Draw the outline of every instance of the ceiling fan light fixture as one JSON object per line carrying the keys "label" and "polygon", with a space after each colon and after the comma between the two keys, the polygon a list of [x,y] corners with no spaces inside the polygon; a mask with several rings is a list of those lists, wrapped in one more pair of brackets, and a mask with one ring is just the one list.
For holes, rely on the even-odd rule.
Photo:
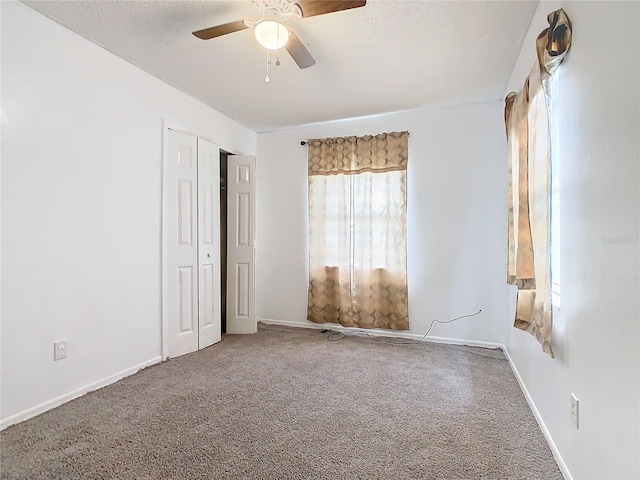
{"label": "ceiling fan light fixture", "polygon": [[279,22],[268,20],[267,21],[263,21],[254,27],[254,31],[255,37],[259,44],[268,50],[275,51],[285,46],[289,38],[289,32],[287,28]]}

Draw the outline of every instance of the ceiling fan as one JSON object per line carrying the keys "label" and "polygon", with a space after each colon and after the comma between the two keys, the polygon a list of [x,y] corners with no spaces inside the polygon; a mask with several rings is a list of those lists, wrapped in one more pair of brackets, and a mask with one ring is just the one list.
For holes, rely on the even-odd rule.
{"label": "ceiling fan", "polygon": [[284,47],[299,67],[303,69],[313,66],[316,62],[297,35],[292,30],[281,23],[292,17],[299,18],[304,18],[366,6],[366,0],[296,0],[253,0],[254,9],[259,18],[255,19],[245,19],[227,23],[193,32],[194,36],[203,40],[208,40],[238,31],[253,28],[257,41],[268,50],[278,50]]}

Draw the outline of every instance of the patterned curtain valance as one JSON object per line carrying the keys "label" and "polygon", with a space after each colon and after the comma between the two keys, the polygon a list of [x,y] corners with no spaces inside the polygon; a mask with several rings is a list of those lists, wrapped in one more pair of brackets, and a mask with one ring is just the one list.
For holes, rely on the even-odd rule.
{"label": "patterned curtain valance", "polygon": [[309,139],[308,144],[308,176],[321,175],[351,175],[366,172],[385,172],[406,170],[408,154],[408,131],[377,134],[360,137],[353,136],[319,139]]}

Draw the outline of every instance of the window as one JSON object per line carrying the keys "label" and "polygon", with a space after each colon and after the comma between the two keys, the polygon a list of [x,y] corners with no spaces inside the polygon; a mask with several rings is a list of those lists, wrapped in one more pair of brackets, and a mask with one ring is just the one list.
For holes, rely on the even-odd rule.
{"label": "window", "polygon": [[[508,233],[507,282],[517,287],[516,308],[514,326],[535,336],[542,346],[543,351],[553,357],[552,338],[553,306],[559,306],[560,268],[560,187],[558,171],[558,131],[560,126],[551,109],[550,100],[559,97],[558,92],[552,92],[553,88],[557,89],[557,83],[550,82],[571,44],[571,24],[562,8],[547,15],[548,26],[536,39],[537,60],[519,92],[510,92],[505,99],[505,120],[508,148]],[[555,175],[551,172],[554,165]]]}
{"label": "window", "polygon": [[328,322],[365,328],[408,329],[408,309],[406,275],[406,190],[407,132],[361,137],[309,140],[309,299],[308,320],[320,323]]}
{"label": "window", "polygon": [[336,175],[315,177],[310,181],[309,198],[310,204],[315,206],[322,205],[322,208],[314,208],[310,210],[310,225],[314,226],[311,242],[315,244],[319,256],[318,260],[325,266],[338,267],[344,261],[343,254],[344,247],[348,245],[348,267],[352,276],[358,270],[357,265],[361,257],[366,257],[372,269],[382,268],[392,272],[399,272],[403,269],[394,246],[397,239],[403,238],[405,229],[404,196],[404,172],[389,172],[377,173],[366,172],[355,175]]}

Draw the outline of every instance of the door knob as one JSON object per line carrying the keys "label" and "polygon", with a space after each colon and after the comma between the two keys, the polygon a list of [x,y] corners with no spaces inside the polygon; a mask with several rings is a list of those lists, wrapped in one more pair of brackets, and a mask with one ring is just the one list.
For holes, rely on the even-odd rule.
{"label": "door knob", "polygon": [[208,253],[207,256],[209,258],[212,256],[211,253]]}

